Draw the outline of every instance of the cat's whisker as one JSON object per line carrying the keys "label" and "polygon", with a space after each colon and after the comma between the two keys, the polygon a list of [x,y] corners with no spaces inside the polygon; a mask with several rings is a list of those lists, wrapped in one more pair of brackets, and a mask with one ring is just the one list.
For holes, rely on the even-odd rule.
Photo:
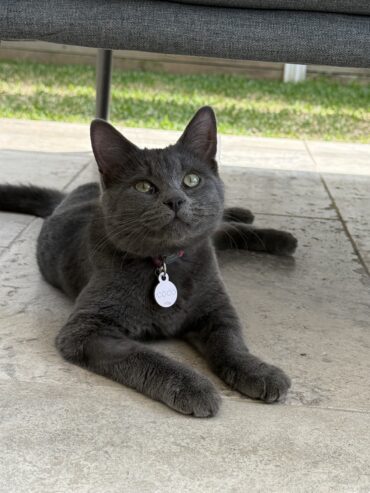
{"label": "cat's whisker", "polygon": [[[249,250],[248,244],[246,236],[243,232],[241,227],[239,227],[236,225],[231,223],[227,223],[225,226],[225,232],[227,232],[227,228],[230,227],[235,231],[242,240],[244,244],[244,246],[246,246],[245,250]],[[237,246],[235,248],[239,249],[241,248]],[[230,235],[231,237],[233,236],[231,235]]]}
{"label": "cat's whisker", "polygon": [[221,231],[230,239],[231,242],[231,246],[232,244],[234,249],[238,249],[238,246],[235,240],[231,234],[226,230],[228,229],[225,229]]}
{"label": "cat's whisker", "polygon": [[248,232],[249,232],[254,236],[255,236],[261,245],[262,245],[264,251],[265,249],[266,251],[266,244],[263,240],[253,228],[248,228]]}

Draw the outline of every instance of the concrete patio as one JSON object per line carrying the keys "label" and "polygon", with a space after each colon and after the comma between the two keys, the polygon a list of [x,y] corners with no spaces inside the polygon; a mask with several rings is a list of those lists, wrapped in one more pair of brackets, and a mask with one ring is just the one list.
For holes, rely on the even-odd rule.
{"label": "concrete patio", "polygon": [[[290,230],[300,241],[294,259],[245,252],[221,254],[220,265],[229,293],[246,327],[245,336],[254,353],[282,367],[292,377],[293,385],[286,403],[269,406],[241,397],[212,376],[201,358],[188,347],[176,342],[156,344],[161,350],[211,376],[224,398],[219,416],[211,419],[186,418],[133,391],[64,362],[54,348],[54,337],[70,312],[71,303],[41,279],[35,262],[35,241],[42,221],[29,216],[0,213],[0,444],[0,491],[6,493],[129,493],[178,492],[183,493],[308,492],[370,492],[370,145],[343,144],[222,136],[221,141],[221,172],[227,186],[227,204],[248,206],[256,215],[256,224]],[[87,125],[0,120],[0,182],[27,182],[69,190],[94,176]],[[176,141],[176,132],[129,129],[124,134],[140,146],[157,147]]]}

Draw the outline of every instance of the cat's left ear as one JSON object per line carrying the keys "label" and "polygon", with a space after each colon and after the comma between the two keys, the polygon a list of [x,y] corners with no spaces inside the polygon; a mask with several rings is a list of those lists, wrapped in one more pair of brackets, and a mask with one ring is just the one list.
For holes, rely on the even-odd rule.
{"label": "cat's left ear", "polygon": [[90,133],[92,147],[104,185],[108,186],[113,183],[130,159],[139,149],[110,124],[104,120],[100,119],[96,119],[91,122]]}
{"label": "cat's left ear", "polygon": [[217,126],[215,114],[212,108],[208,106],[205,106],[199,109],[187,126],[184,132],[178,141],[178,144],[182,144],[188,150],[204,161],[208,162],[215,169],[217,169],[216,157],[217,147]]}

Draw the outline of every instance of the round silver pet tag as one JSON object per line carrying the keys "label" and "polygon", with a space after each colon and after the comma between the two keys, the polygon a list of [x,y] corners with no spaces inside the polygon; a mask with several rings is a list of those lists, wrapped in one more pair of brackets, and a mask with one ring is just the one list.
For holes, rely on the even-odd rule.
{"label": "round silver pet tag", "polygon": [[165,308],[170,307],[176,302],[177,298],[177,289],[175,285],[169,280],[168,274],[161,273],[158,277],[159,284],[155,287],[154,296],[156,301],[158,305]]}

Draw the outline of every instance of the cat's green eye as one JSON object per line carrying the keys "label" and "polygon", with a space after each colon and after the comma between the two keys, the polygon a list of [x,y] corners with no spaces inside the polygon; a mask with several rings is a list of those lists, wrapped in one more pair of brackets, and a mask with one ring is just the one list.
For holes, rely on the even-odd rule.
{"label": "cat's green eye", "polygon": [[184,183],[187,187],[192,188],[196,187],[200,182],[200,177],[197,175],[193,173],[185,175],[185,176],[183,180]]}
{"label": "cat's green eye", "polygon": [[134,185],[136,190],[143,193],[150,193],[154,192],[155,189],[153,185],[148,181],[142,180],[144,181],[139,181]]}

